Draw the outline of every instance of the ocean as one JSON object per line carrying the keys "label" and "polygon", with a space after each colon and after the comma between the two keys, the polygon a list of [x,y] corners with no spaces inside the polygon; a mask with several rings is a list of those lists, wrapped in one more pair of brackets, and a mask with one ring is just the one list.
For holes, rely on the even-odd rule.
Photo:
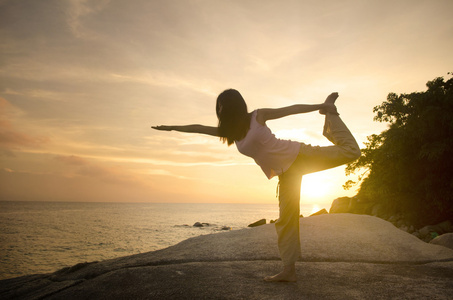
{"label": "ocean", "polygon": [[[248,224],[264,218],[268,221],[278,219],[278,204],[219,204],[157,203],[122,203],[14,202],[0,201],[0,279],[40,273],[48,273],[83,262],[97,261],[162,249],[178,243],[188,238],[200,235],[225,232],[224,226],[235,230],[246,228]],[[301,204],[301,212],[305,217],[312,212],[313,206]],[[203,227],[192,227],[197,222],[210,224]]]}

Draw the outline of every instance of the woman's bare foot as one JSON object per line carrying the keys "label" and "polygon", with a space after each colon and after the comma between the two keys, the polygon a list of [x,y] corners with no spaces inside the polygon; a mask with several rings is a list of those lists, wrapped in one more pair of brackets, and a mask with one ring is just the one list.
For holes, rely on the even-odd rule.
{"label": "woman's bare foot", "polygon": [[287,265],[289,266],[284,266],[284,267],[283,271],[275,275],[266,277],[263,279],[268,282],[293,282],[297,281],[296,273],[295,269],[295,265]]}
{"label": "woman's bare foot", "polygon": [[321,114],[331,113],[338,114],[338,113],[334,104],[339,95],[337,92],[333,92],[335,93],[331,93],[326,99],[324,103],[325,105],[326,103],[326,108],[320,109],[319,112]]}

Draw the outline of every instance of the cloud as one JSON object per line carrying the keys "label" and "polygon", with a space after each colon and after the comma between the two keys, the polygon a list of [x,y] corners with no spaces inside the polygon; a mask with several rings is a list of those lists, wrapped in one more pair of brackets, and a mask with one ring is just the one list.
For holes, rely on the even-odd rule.
{"label": "cloud", "polygon": [[80,166],[88,164],[87,160],[83,158],[74,155],[68,156],[63,156],[59,155],[54,158],[56,160],[64,163],[70,165]]}
{"label": "cloud", "polygon": [[38,137],[27,134],[20,131],[16,129],[14,125],[8,119],[10,115],[14,113],[15,108],[4,98],[0,97],[0,114],[4,119],[0,121],[0,153],[2,153],[11,156],[14,150],[19,150],[25,148],[38,148],[45,144],[49,142],[49,138],[45,137]]}
{"label": "cloud", "polygon": [[41,100],[45,100],[60,101],[65,100],[68,94],[64,93],[60,93],[55,91],[50,90],[38,89],[27,89],[19,91],[8,88],[6,88],[4,94],[9,95],[20,96],[30,98],[37,98]]}
{"label": "cloud", "polygon": [[80,177],[89,178],[111,184],[115,184],[131,186],[143,186],[144,184],[140,178],[126,169],[121,167],[110,165],[112,164],[103,165],[93,162],[85,158],[73,155],[67,156],[60,155],[53,158],[56,160],[73,169],[63,168],[63,172],[70,177]]}
{"label": "cloud", "polygon": [[86,27],[83,19],[88,16],[95,14],[101,11],[109,4],[110,0],[98,0],[94,1],[80,0],[70,0],[68,10],[66,11],[67,17],[67,23],[73,34],[78,38],[83,38],[90,39],[97,38],[98,34],[94,31]]}

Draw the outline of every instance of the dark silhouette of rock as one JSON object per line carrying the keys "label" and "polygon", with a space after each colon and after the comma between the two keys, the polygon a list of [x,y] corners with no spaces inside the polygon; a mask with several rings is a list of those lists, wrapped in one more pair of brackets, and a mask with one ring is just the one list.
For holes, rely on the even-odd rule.
{"label": "dark silhouette of rock", "polygon": [[248,225],[248,227],[255,227],[263,225],[267,224],[266,223],[266,219],[262,219],[260,220],[255,222]]}
{"label": "dark silhouette of rock", "polygon": [[193,224],[193,227],[203,227],[205,226],[201,223],[199,222],[197,222]]}
{"label": "dark silhouette of rock", "polygon": [[348,197],[339,197],[341,198],[337,198],[332,202],[331,207],[329,211],[329,213],[346,213],[350,212],[350,198]]}
{"label": "dark silhouette of rock", "polygon": [[328,213],[326,209],[323,209],[315,213],[310,215],[310,217],[312,216],[316,216],[325,214],[329,214]]}

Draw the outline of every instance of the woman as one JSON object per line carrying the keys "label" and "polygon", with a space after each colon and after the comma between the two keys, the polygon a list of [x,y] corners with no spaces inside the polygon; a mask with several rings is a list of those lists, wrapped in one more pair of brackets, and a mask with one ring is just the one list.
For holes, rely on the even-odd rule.
{"label": "woman", "polygon": [[[221,140],[229,145],[235,143],[239,152],[254,159],[269,179],[275,176],[279,176],[279,218],[275,224],[278,236],[278,246],[281,258],[284,266],[283,271],[273,276],[266,277],[265,281],[296,281],[295,263],[300,255],[299,221],[300,197],[300,190],[302,175],[335,167],[352,161],[360,157],[360,149],[352,135],[340,118],[334,103],[338,97],[338,93],[331,93],[323,104],[309,105],[300,104],[276,109],[258,109],[248,114],[246,103],[238,91],[230,89],[221,93],[217,98],[216,111],[219,122],[217,127],[198,125],[172,126],[157,126],[153,128],[158,130],[188,132],[205,134],[220,137]],[[288,140],[277,139],[266,125],[266,121],[276,119],[295,114],[317,111],[325,115],[324,134],[334,145],[325,147],[313,146]]]}

